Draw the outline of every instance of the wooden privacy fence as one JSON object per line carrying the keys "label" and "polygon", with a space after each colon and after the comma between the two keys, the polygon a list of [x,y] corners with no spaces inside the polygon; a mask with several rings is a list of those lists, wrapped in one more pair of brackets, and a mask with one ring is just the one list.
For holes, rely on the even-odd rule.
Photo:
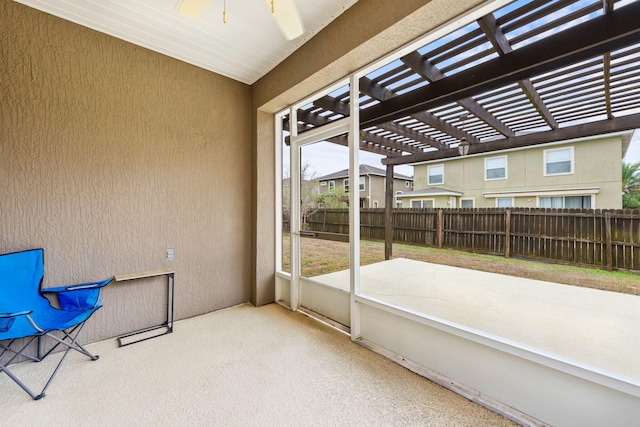
{"label": "wooden privacy fence", "polygon": [[[640,270],[640,209],[610,210],[503,208],[480,208],[476,209],[393,209],[393,242],[454,249],[483,253],[542,260],[620,270]],[[309,217],[309,231],[349,234],[348,209],[320,209]],[[384,240],[384,209],[361,209],[361,238],[365,240]]]}

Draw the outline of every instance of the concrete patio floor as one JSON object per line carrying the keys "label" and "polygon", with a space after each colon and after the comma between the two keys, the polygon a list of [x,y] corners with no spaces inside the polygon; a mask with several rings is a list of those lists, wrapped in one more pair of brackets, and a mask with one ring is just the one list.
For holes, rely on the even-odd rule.
{"label": "concrete patio floor", "polygon": [[[424,313],[530,346],[541,350],[629,377],[640,383],[640,297],[478,271],[399,258],[361,267],[360,271],[361,293],[395,305]],[[342,271],[314,277],[316,281],[349,291],[349,271]]]}
{"label": "concrete patio floor", "polygon": [[[177,322],[174,333],[121,348],[114,339],[87,345],[89,350],[100,355],[100,359],[92,362],[76,353],[71,353],[43,400],[33,401],[4,374],[0,374],[0,424],[10,426],[218,426],[295,426],[299,425],[344,426],[514,426],[512,422],[448,390],[443,388],[352,342],[348,336],[298,312],[291,312],[275,304],[259,307],[243,305]],[[12,368],[29,384],[42,384],[44,371],[49,372],[59,357],[55,355],[40,363],[24,362]]]}

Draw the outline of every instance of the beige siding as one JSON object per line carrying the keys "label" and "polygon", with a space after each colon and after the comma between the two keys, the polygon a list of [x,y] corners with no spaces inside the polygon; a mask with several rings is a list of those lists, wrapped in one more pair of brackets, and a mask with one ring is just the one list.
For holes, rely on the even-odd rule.
{"label": "beige siding", "polygon": [[[37,247],[45,248],[45,286],[57,286],[109,277],[116,274],[161,268],[176,269],[176,316],[184,318],[249,300],[251,196],[250,139],[250,87],[7,0],[0,0],[0,88],[0,183],[0,249],[1,253]],[[164,294],[158,283],[142,281],[108,285],[104,293],[104,307],[87,326],[85,339],[92,340],[113,336],[162,318]],[[175,247],[176,261],[165,262],[165,249]]]}
{"label": "beige siding", "polygon": [[[432,187],[439,187],[463,193],[463,198],[475,198],[476,207],[495,207],[495,198],[486,198],[483,193],[534,190],[560,190],[572,188],[587,188],[596,187],[600,190],[595,196],[595,208],[621,208],[622,137],[618,136],[607,136],[602,138],[571,141],[564,144],[550,144],[540,147],[496,153],[485,156],[473,156],[419,165],[414,168],[416,190]],[[544,150],[573,146],[574,158],[574,170],[571,174],[544,176]],[[507,156],[507,179],[485,180],[485,158]],[[436,164],[444,164],[444,184],[427,185],[427,167]],[[537,207],[536,196],[518,197],[514,194],[514,204],[518,207]]]}

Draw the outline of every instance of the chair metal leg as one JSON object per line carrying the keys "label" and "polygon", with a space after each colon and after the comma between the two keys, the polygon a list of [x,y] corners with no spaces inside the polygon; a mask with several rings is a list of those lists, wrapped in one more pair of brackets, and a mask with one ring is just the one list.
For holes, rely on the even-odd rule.
{"label": "chair metal leg", "polygon": [[[66,331],[60,331],[65,335],[62,339],[50,333],[45,334],[50,338],[57,342],[55,346],[46,353],[44,357],[48,356],[57,346],[61,344],[66,346],[70,349],[73,349],[83,354],[93,360],[97,360],[100,356],[94,355],[87,350],[82,346],[76,342],[79,335],[85,324],[85,322],[77,325],[68,332]],[[77,330],[75,336],[70,335]],[[68,339],[70,341],[64,341]]]}
{"label": "chair metal leg", "polygon": [[[97,360],[98,356],[92,354],[79,344],[76,341],[84,326],[84,322],[68,331],[61,331],[65,335],[62,339],[51,333],[44,334],[57,342],[55,346],[44,355],[42,359],[47,357],[57,346],[61,344],[67,347],[62,356],[41,392],[37,395],[19,379],[4,365],[0,364],[0,371],[4,372],[29,395],[36,401],[44,397],[47,390],[67,356],[72,349],[84,354],[92,360]],[[0,354],[1,355],[8,351],[15,354],[9,360],[7,364],[11,363],[18,355],[23,355],[22,353],[33,341],[40,337],[33,337],[18,351],[7,348],[3,346],[4,350]],[[36,361],[40,361],[41,359],[37,359],[30,356],[24,356]],[[38,352],[41,350],[38,347]],[[75,335],[70,335],[74,333],[75,331]]]}
{"label": "chair metal leg", "polygon": [[3,365],[0,365],[0,371],[4,372],[17,384],[28,394],[35,400],[38,400],[43,396],[37,395],[29,388],[19,379],[9,370]]}
{"label": "chair metal leg", "polygon": [[24,350],[38,337],[31,337],[21,349],[17,351],[9,347],[17,340],[14,339],[10,341],[8,345],[4,345],[0,344],[0,348],[4,349],[0,354],[0,358],[7,352],[11,353],[14,355],[4,364],[8,365],[12,363],[18,356],[22,356],[35,362],[41,361],[42,359],[37,357],[31,356],[27,354],[24,354]]}

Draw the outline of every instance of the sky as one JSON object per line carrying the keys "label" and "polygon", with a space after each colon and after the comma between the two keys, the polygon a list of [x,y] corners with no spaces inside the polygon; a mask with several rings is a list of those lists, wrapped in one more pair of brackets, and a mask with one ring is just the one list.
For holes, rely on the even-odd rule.
{"label": "sky", "polygon": [[640,129],[637,129],[634,134],[632,138],[631,142],[626,155],[624,161],[628,163],[635,163],[640,162]]}
{"label": "sky", "polygon": [[[315,143],[302,148],[301,164],[309,163],[315,178],[319,177],[343,170],[348,168],[348,148],[344,146],[326,142]],[[387,167],[380,162],[384,157],[370,152],[360,151],[360,164],[364,164],[384,169]],[[394,167],[394,172],[409,176],[413,176],[413,168],[409,166],[404,165]],[[289,147],[285,146],[283,153],[283,171],[289,171]]]}

